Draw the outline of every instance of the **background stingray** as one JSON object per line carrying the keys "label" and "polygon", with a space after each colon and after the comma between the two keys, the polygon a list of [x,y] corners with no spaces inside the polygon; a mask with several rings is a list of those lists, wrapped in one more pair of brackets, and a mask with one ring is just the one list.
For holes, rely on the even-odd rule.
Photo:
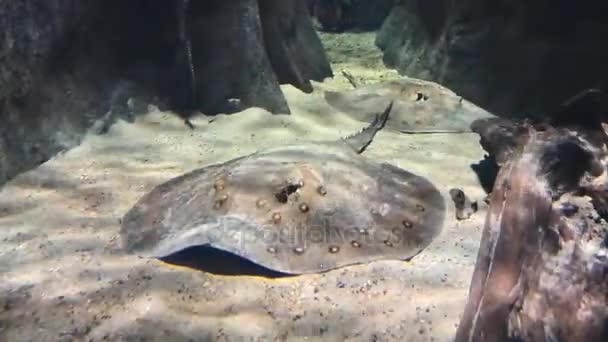
{"label": "background stingray", "polygon": [[385,112],[359,133],[338,141],[278,147],[196,170],[159,185],[141,199],[124,217],[121,232],[123,246],[127,252],[152,257],[163,258],[191,247],[206,245],[232,253],[275,271],[293,274],[319,272],[348,265],[383,259],[409,259],[422,251],[441,232],[446,210],[444,199],[435,186],[426,179],[389,164],[373,162],[360,154],[384,125],[392,108],[390,104]]}
{"label": "background stingray", "polygon": [[376,108],[381,108],[387,103],[392,101],[394,103],[390,121],[387,125],[396,130],[419,131],[439,130],[462,131],[470,132],[470,123],[477,119],[495,116],[467,101],[450,90],[432,82],[408,78],[398,79],[359,87],[352,90],[340,92],[330,91],[325,91],[325,99],[332,107],[347,114],[360,121],[369,122],[372,118]]}

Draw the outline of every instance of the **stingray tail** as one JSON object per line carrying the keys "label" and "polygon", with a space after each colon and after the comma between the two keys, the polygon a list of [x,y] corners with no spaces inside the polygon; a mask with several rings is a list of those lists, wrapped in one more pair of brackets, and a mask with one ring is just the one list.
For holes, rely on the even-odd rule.
{"label": "stingray tail", "polygon": [[392,100],[382,114],[376,115],[374,119],[368,126],[364,128],[360,131],[354,134],[341,139],[357,153],[362,153],[366,148],[372,141],[377,132],[382,129],[387,121],[393,105]]}

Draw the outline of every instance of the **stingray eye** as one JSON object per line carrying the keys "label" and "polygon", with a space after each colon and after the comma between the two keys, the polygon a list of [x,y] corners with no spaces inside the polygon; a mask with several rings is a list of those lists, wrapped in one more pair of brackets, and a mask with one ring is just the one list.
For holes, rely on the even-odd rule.
{"label": "stingray eye", "polygon": [[293,249],[294,253],[298,255],[302,255],[305,251],[306,250],[302,247],[297,247]]}
{"label": "stingray eye", "polygon": [[333,246],[329,247],[329,252],[333,254],[335,254],[339,252],[340,248],[337,246]]}
{"label": "stingray eye", "polygon": [[352,242],[351,240],[351,245],[356,248],[360,248],[361,246],[361,244],[357,241],[353,240]]}
{"label": "stingray eye", "polygon": [[416,204],[416,208],[420,211],[423,212],[425,211],[425,207],[424,206],[420,204]]}
{"label": "stingray eye", "polygon": [[405,228],[409,229],[413,228],[413,224],[409,221],[408,220],[404,220],[402,223]]}

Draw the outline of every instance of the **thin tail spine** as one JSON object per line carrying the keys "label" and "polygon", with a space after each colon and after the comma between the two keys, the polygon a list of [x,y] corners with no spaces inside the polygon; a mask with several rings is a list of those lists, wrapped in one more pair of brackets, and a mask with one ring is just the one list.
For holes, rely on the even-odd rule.
{"label": "thin tail spine", "polygon": [[369,125],[358,132],[342,139],[343,141],[357,153],[362,153],[373,140],[377,132],[383,128],[388,120],[389,115],[392,109],[393,101],[391,101],[381,115],[375,115],[374,119]]}

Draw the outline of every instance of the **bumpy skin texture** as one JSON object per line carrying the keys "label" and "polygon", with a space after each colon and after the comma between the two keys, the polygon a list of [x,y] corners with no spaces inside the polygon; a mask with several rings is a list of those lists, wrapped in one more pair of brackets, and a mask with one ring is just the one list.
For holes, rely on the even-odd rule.
{"label": "bumpy skin texture", "polygon": [[305,144],[276,148],[196,170],[162,184],[141,199],[124,217],[121,233],[124,247],[127,252],[162,258],[191,247],[205,245],[233,253],[272,270],[293,274],[320,272],[348,265],[383,259],[409,259],[421,252],[441,231],[446,211],[444,199],[434,185],[424,178],[388,164],[376,163],[360,155],[362,143],[357,148],[353,142],[362,136],[371,141],[373,134],[368,127],[359,134],[342,141],[319,144]]}

